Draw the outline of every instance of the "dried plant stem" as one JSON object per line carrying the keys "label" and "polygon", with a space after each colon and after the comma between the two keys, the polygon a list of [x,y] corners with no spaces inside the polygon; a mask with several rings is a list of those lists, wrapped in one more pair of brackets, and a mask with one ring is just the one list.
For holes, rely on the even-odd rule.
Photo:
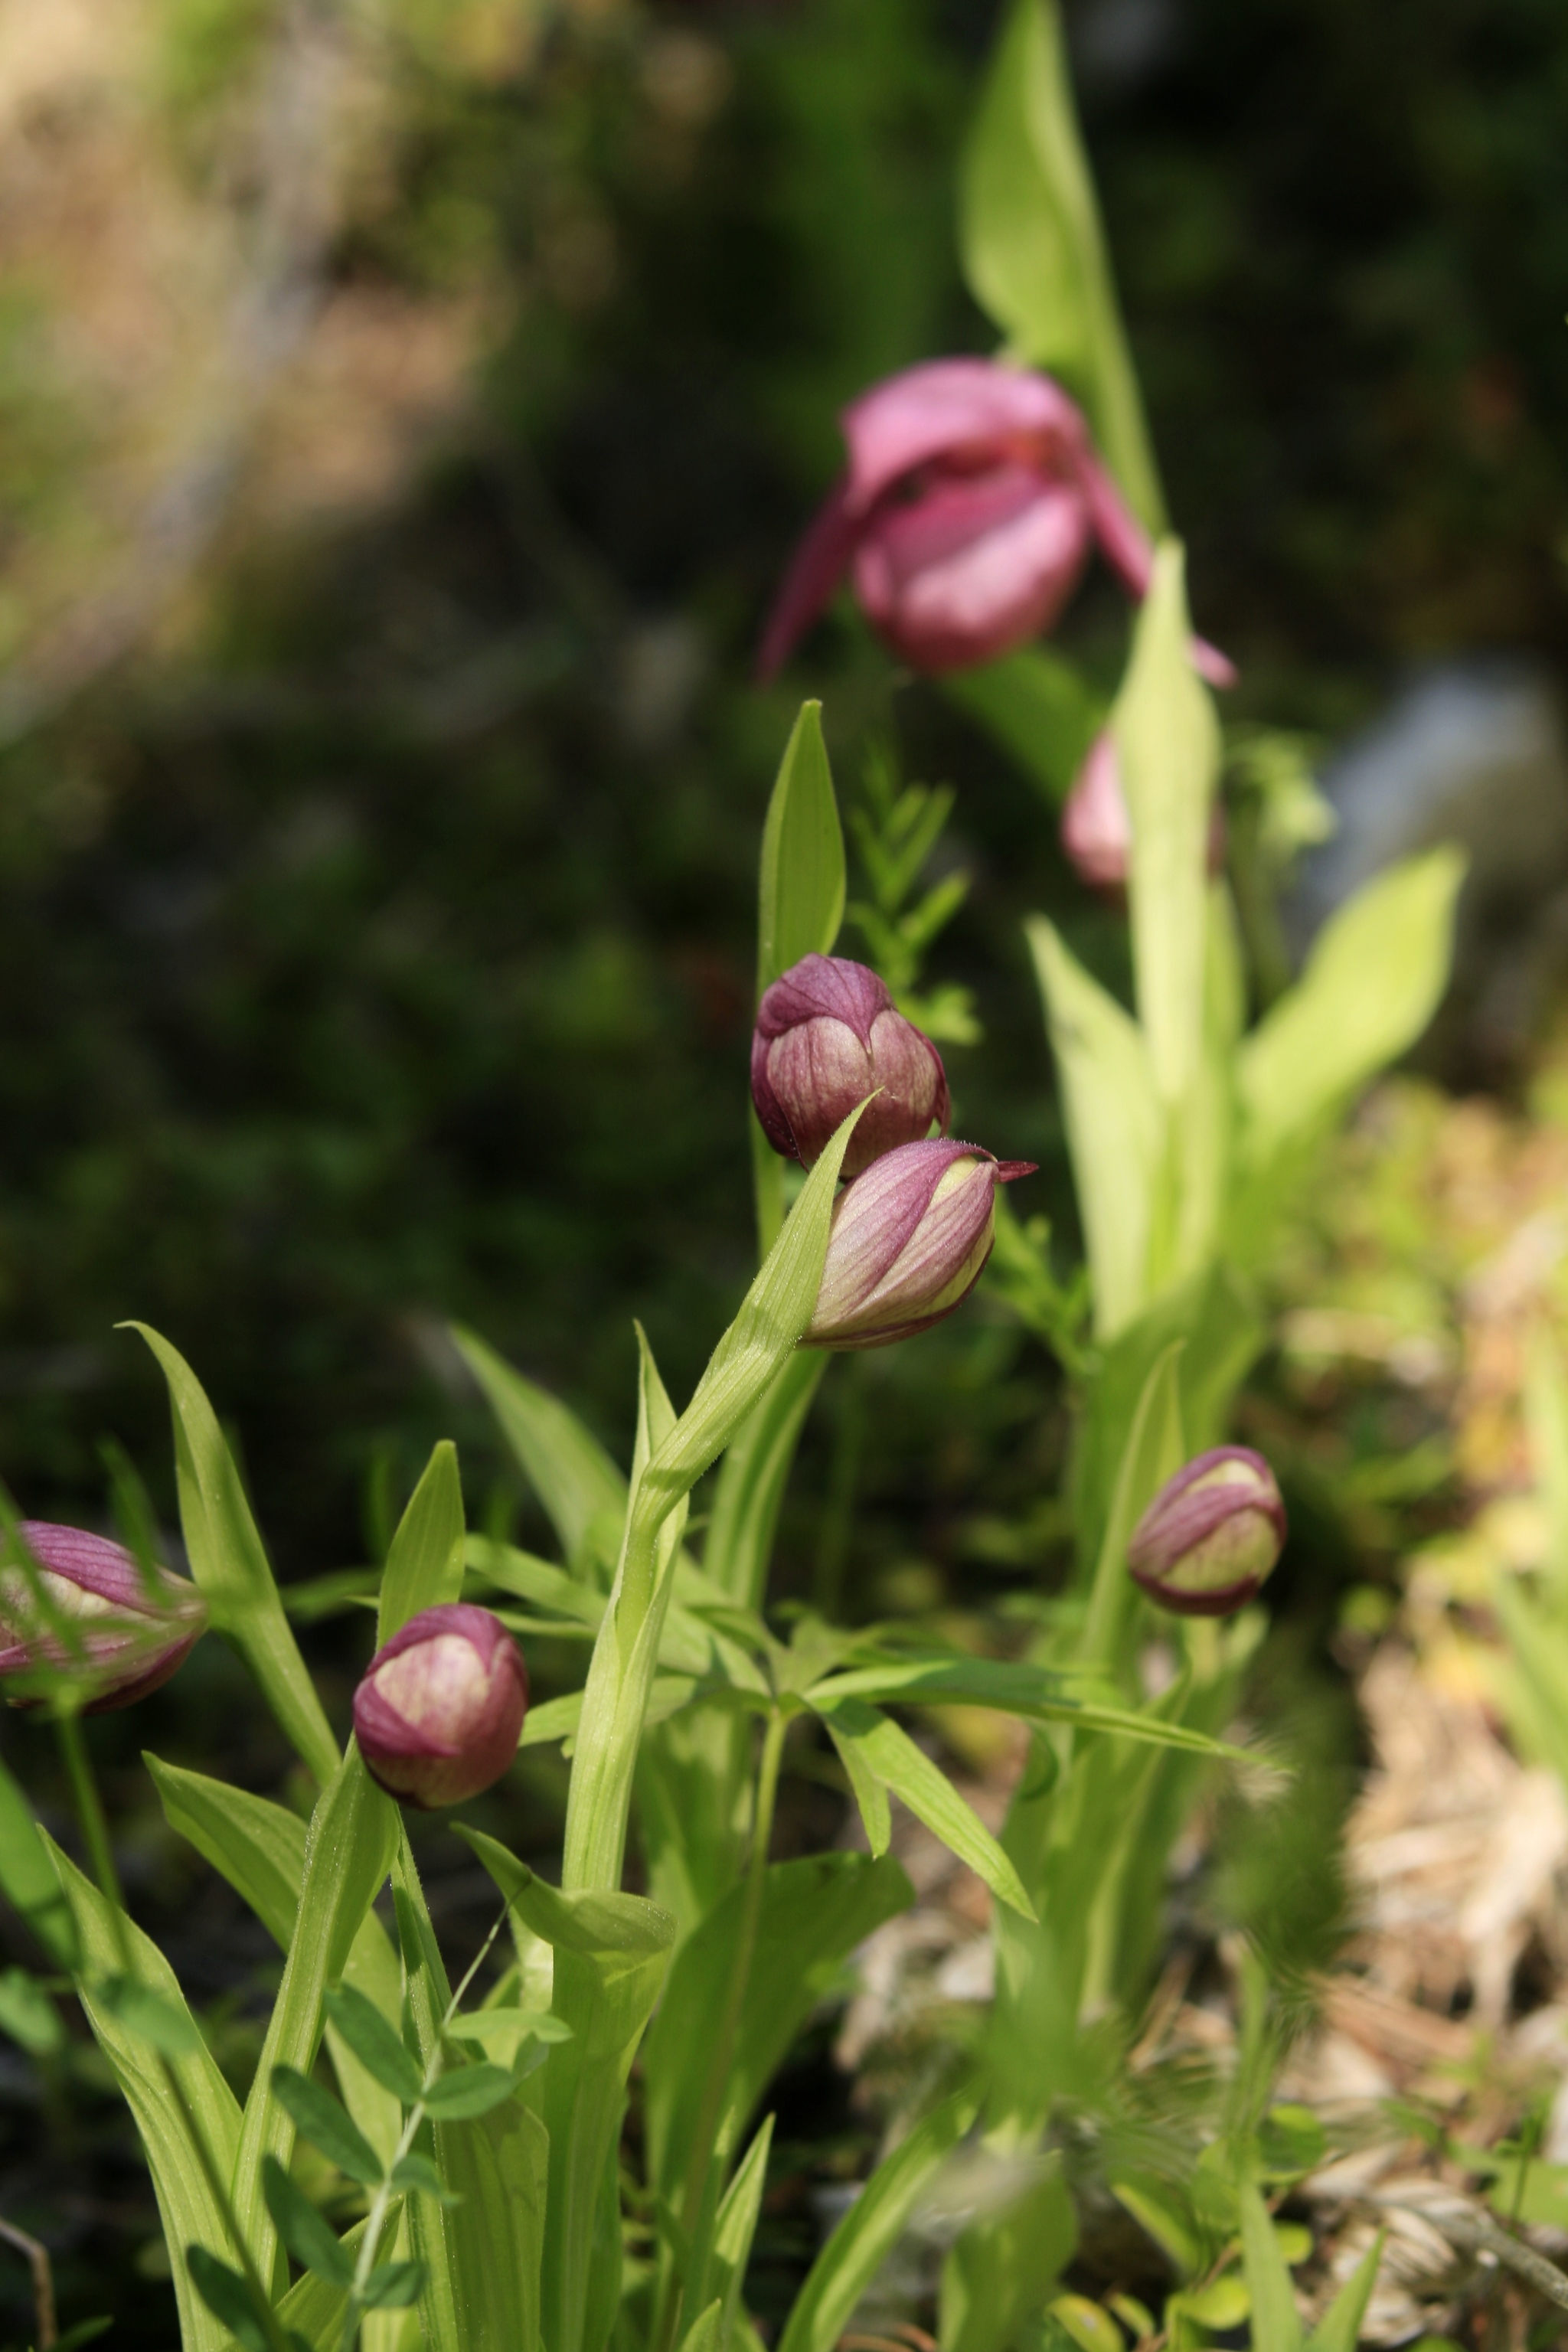
{"label": "dried plant stem", "polygon": [[0,2220],[0,2238],[16,2248],[26,2259],[31,2273],[37,2325],[37,2352],[50,2352],[58,2341],[58,2324],[50,2258],[43,2243],[6,2221]]}

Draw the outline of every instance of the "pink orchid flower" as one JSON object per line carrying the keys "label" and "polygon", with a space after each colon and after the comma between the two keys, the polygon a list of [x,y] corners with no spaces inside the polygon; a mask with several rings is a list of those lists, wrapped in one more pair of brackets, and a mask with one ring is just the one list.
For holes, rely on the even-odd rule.
{"label": "pink orchid flower", "polygon": [[[893,651],[919,670],[939,674],[994,660],[1054,626],[1097,544],[1132,597],[1142,598],[1152,572],[1152,544],[1100,460],[1081,412],[1051,378],[980,358],[926,362],[870,388],[842,413],[849,464],[799,544],[766,625],[756,666],[763,681],[774,676],[847,572],[866,615]],[[1194,639],[1194,662],[1213,684],[1233,684],[1235,668],[1215,647]]]}

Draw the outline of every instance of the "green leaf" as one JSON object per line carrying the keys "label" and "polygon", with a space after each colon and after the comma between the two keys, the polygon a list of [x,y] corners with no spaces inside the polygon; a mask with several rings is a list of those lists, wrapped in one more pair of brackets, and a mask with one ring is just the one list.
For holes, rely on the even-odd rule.
{"label": "green leaf", "polygon": [[1063,1723],[1087,1732],[1098,1732],[1215,1759],[1244,1761],[1245,1751],[1226,1746],[1188,1727],[1130,1709],[1075,1698],[1061,1691],[1057,1676],[1025,1662],[965,1658],[907,1661],[838,1674],[812,1686],[805,1695],[809,1705],[827,1710],[828,1729],[832,1732],[831,1711],[840,1700],[863,1699],[873,1703],[929,1706],[971,1705],[1008,1712],[1026,1720]]}
{"label": "green leaf", "polygon": [[670,1584],[673,1546],[661,1547],[662,1530],[701,1475],[725,1447],[804,1336],[820,1287],[837,1181],[859,1109],[844,1121],[810,1172],[784,1226],[712,1357],[686,1411],[650,1455],[636,1485],[614,1599],[592,1654],[568,1807],[563,1876],[574,1887],[619,1885],[634,1769]]}
{"label": "green leaf", "polygon": [[1568,1379],[1557,1337],[1543,1322],[1531,1328],[1526,1343],[1525,1414],[1531,1460],[1537,1493],[1545,1512],[1547,1526],[1546,1573],[1556,1596],[1568,1597]]}
{"label": "green leaf", "polygon": [[1254,2308],[1253,2295],[1244,2280],[1229,2273],[1194,2289],[1185,2291],[1174,2299],[1178,2312],[1206,2328],[1221,2332],[1234,2329],[1254,2316],[1253,2341],[1258,2352],[1294,2352],[1288,2340],[1269,2334]]}
{"label": "green leaf", "polygon": [[353,1747],[319,1799],[309,1826],[299,1908],[282,1978],[245,2112],[231,2189],[237,2219],[251,2242],[264,2277],[274,2257],[271,2229],[261,2195],[262,2164],[268,2153],[286,2162],[293,2138],[293,2112],[280,2094],[282,2080],[305,2077],[315,2057],[324,2019],[325,1993],[342,1978],[353,1945],[389,1869],[398,1831],[397,1809],[372,1781]]}
{"label": "green leaf", "polygon": [[363,1994],[347,1984],[327,1992],[326,2011],[342,2037],[373,2077],[405,2106],[412,2106],[421,2096],[422,2077],[394,2026]]}
{"label": "green leaf", "polygon": [[715,2352],[729,2352],[742,2309],[741,2299],[764,2189],[774,2120],[770,2115],[756,2133],[718,2209],[708,2270],[709,2284],[717,2292],[721,2314]]}
{"label": "green leaf", "polygon": [[392,2186],[398,2190],[433,2197],[439,2202],[449,2205],[460,2202],[444,2184],[434,2164],[429,2158],[416,2151],[406,2154],[398,2160],[389,2177]]}
{"label": "green leaf", "polygon": [[226,2336],[231,2336],[248,2352],[271,2352],[266,2326],[256,2307],[249,2286],[242,2273],[218,2260],[201,2245],[194,2243],[184,2250],[190,2274],[205,2306],[221,2324]]}
{"label": "green leaf", "polygon": [[723,2339],[724,2307],[721,2299],[714,2298],[687,2329],[679,2338],[679,2352],[719,2352]]}
{"label": "green leaf", "polygon": [[192,1572],[208,1604],[212,1626],[233,1643],[252,1670],[281,1728],[310,1771],[324,1787],[339,1766],[338,1748],[287,1619],[235,1462],[205,1392],[183,1356],[150,1327],[133,1320],[118,1328],[134,1329],[143,1338],[165,1373],[174,1417],[181,1523]]}
{"label": "green leaf", "polygon": [[[230,2251],[225,2218],[211,2191],[193,2133],[199,2130],[221,2177],[229,2174],[237,2145],[240,2118],[234,2095],[199,2037],[188,2055],[171,2061],[183,2093],[183,2105],[171,2099],[164,2066],[143,2039],[128,2032],[99,2000],[95,1984],[121,1968],[121,1945],[110,1905],[95,1886],[46,1838],[47,1848],[79,1942],[82,1971],[77,1986],[84,2011],[131,2110],[148,2161],[166,2242],[171,2251],[184,2352],[223,2352],[228,2340],[193,2284],[184,2250],[192,2243]],[[178,1982],[161,1951],[131,1921],[122,1919],[119,1927],[130,1943],[132,1970],[140,1980],[172,2006],[184,2006]]]}
{"label": "green leaf", "polygon": [[604,1595],[550,1563],[519,1549],[472,1535],[467,1540],[466,1559],[468,1571],[489,1585],[596,1629],[605,1607]]}
{"label": "green leaf", "polygon": [[1152,530],[1162,523],[1163,504],[1144,415],[1115,296],[1092,184],[1075,120],[1059,16],[1053,0],[1015,0],[996,46],[964,159],[961,199],[960,246],[966,279],[978,302],[1005,332],[1017,357],[1059,375],[1084,403],[1101,449],[1133,507]]}
{"label": "green leaf", "polygon": [[1440,1001],[1449,974],[1455,901],[1466,870],[1466,856],[1454,846],[1439,846],[1403,862],[1376,877],[1330,919],[1315,941],[1300,981],[1281,996],[1242,1047],[1238,1073],[1244,1155],[1253,1171],[1262,1171],[1304,1129],[1314,1129],[1373,1076],[1418,1040]]}
{"label": "green leaf", "polygon": [[94,1985],[94,1996],[104,2013],[115,2019],[126,2031],[171,2059],[190,2056],[200,2045],[200,2035],[183,2000],[175,2001],[132,1976],[116,1974]]}
{"label": "green leaf", "polygon": [[26,1797],[4,1764],[0,1762],[0,1890],[59,1968],[74,1972],[79,1961],[78,1941],[69,1906]]}
{"label": "green leaf", "polygon": [[1203,2262],[1203,2252],[1186,2206],[1167,2184],[1152,2175],[1110,2179],[1110,2192],[1161,2250],[1182,2279],[1192,2277]]}
{"label": "green leaf", "polygon": [[[293,1937],[305,1862],[307,1830],[298,1816],[269,1801],[144,1754],[170,1825],[189,1841],[245,1899],[285,1952]],[[356,2123],[383,2158],[389,2157],[401,2131],[402,2108],[364,2066],[331,2022],[326,2038],[345,2103]],[[400,2015],[401,1988],[397,1961],[379,1920],[367,1913],[351,1948],[343,1977],[389,2021]]]}
{"label": "green leaf", "polygon": [[[983,2210],[961,2231],[942,2268],[940,2301],[940,2334],[945,2352],[1001,2352],[1017,2341],[1028,2319],[1044,2308],[1055,2283],[1072,2256],[1079,2237],[1073,2200],[1057,2161],[1044,2177],[1027,2178],[1020,2192],[995,2210]],[[1004,2162],[1024,2168],[1014,2147],[1005,2144],[994,2150]]]}
{"label": "green leaf", "polygon": [[1028,646],[996,661],[944,676],[939,682],[946,695],[978,721],[1042,789],[1049,803],[1063,806],[1094,739],[1108,716],[1108,701],[1065,656],[1049,647]]}
{"label": "green leaf", "polygon": [[885,1854],[890,1843],[891,1830],[890,1803],[886,1788],[871,1770],[860,1745],[841,1734],[829,1717],[824,1718],[832,1744],[847,1775],[867,1836],[868,1847],[874,1858]]}
{"label": "green leaf", "polygon": [[[1239,2183],[1240,2227],[1244,2268],[1252,2316],[1254,2343],[1258,2352],[1300,2352],[1301,2332],[1291,2278],[1261,2195],[1251,2179]],[[1189,2297],[1187,2306],[1211,2325],[1225,2326],[1237,2324],[1236,2319],[1213,2316],[1197,2310]]]}
{"label": "green leaf", "polygon": [[798,2295],[777,2352],[833,2352],[853,2310],[902,2231],[921,2194],[968,2132],[979,2107],[977,2095],[966,2088],[943,2102],[875,2171],[819,2254]]}
{"label": "green leaf", "polygon": [[1052,925],[1038,916],[1026,925],[1046,1006],[1050,1038],[1060,1082],[1075,1182],[1093,1280],[1096,1336],[1105,1340],[1131,1321],[1145,1303],[1152,1228],[1153,1189],[1161,1168],[1163,1124],[1146,1041],[1139,1025],[1075,959]]}
{"label": "green leaf", "polygon": [[1182,548],[1168,539],[1156,551],[1152,583],[1136,619],[1131,661],[1110,719],[1132,832],[1129,893],[1138,1009],[1156,1093],[1173,1109],[1185,1104],[1196,1082],[1203,1050],[1205,962],[1206,856],[1211,806],[1221,747],[1211,696],[1191,665]]}
{"label": "green leaf", "polygon": [[458,1832],[531,1929],[554,1948],[552,2008],[573,2032],[540,2077],[542,2114],[549,2135],[549,2210],[552,2219],[542,2263],[543,2334],[552,2352],[592,2352],[586,2333],[602,2200],[615,2194],[615,2161],[630,2065],[666,1978],[676,1931],[674,1919],[643,1898],[616,1892],[562,1892],[546,1885],[494,1840],[458,1824]]}
{"label": "green leaf", "polygon": [[394,1537],[383,1577],[376,1637],[378,1648],[424,1609],[457,1601],[461,1593],[466,1528],[457,1451],[449,1440],[437,1443]]}
{"label": "green leaf", "polygon": [[[882,1923],[908,1906],[914,1895],[901,1866],[890,1858],[874,1860],[850,1853],[829,1853],[768,1866],[752,1963],[736,2036],[734,2060],[718,2130],[731,2149],[795,2036],[856,1948]],[[705,2086],[703,2071],[691,2054],[705,2048],[732,1971],[745,1892],[738,1883],[683,1945],[671,1966],[664,1997],[643,2049],[644,2122],[649,2175],[658,2191],[672,2200],[679,2198]]]}
{"label": "green leaf", "polygon": [[[339,2352],[349,2300],[346,2289],[312,2272],[306,2272],[277,2304],[278,2315],[290,2334],[290,2342],[303,2342],[313,2352]],[[389,2204],[381,2237],[382,2243],[394,2242],[403,2221],[403,2200],[395,2197]],[[368,2221],[362,2218],[337,2242],[351,2263],[356,2258]],[[384,2336],[377,2344],[373,2323],[362,2337],[368,2352],[394,2352],[394,2343]]]}
{"label": "green leaf", "polygon": [[115,2324],[112,2315],[99,2315],[79,2321],[58,2336],[56,2343],[55,2352],[76,2352],[105,2333]]}
{"label": "green leaf", "polygon": [[459,2067],[438,2077],[425,2093],[425,2105],[428,2113],[438,2119],[462,2120],[484,2115],[513,2093],[514,2085],[510,2072],[500,2066],[483,2063]]}
{"label": "green leaf", "polygon": [[946,1777],[896,1723],[858,1698],[811,1703],[838,1738],[856,1746],[870,1773],[893,1791],[1007,1906],[1029,1920],[1035,1916],[1032,1905],[1010,1859]]}
{"label": "green leaf", "polygon": [[59,2014],[48,1995],[27,1970],[15,1965],[0,1974],[0,2030],[33,2056],[42,2058],[55,2055],[64,2045],[65,2032]]}
{"label": "green leaf", "polygon": [[264,2196],[278,2231],[291,2256],[300,2266],[347,2290],[353,2283],[354,2266],[325,2217],[274,2157],[268,2157],[263,2167]]}
{"label": "green leaf", "polygon": [[519,1373],[472,1331],[455,1324],[452,1339],[481,1387],[507,1440],[552,1522],[569,1562],[575,1566],[598,1522],[618,1526],[626,1507],[626,1482],[599,1443],[569,1409]]}
{"label": "green leaf", "polygon": [[[427,2266],[419,2301],[419,2326],[428,2352],[539,2352],[541,2271],[549,2158],[546,2126],[518,2099],[510,2099],[483,2116],[465,2121],[430,2122],[430,2152],[447,2195],[441,2202],[416,2197],[410,2210],[413,2249]],[[409,2013],[423,2064],[428,2069],[437,2060],[441,2022],[452,1998],[405,1835],[395,1865],[395,1894]]]}
{"label": "green leaf", "polygon": [[552,2012],[509,2007],[488,2008],[458,2018],[447,2029],[448,2038],[477,2044],[489,2059],[511,2071],[515,2081],[520,2058],[532,2043],[540,2047],[530,2054],[541,2061],[548,2048],[571,2038],[570,2028]]}
{"label": "green leaf", "polygon": [[1055,2297],[1047,2306],[1051,2317],[1082,2352],[1124,2352],[1124,2338],[1114,2318],[1103,2306],[1079,2294],[1065,2294]]}
{"label": "green leaf", "polygon": [[1381,2231],[1308,2339],[1304,2352],[1356,2352],[1364,2316],[1374,2287],[1385,2243],[1385,2233]]}
{"label": "green leaf", "polygon": [[842,922],[846,892],[845,856],[841,827],[821,725],[821,703],[810,700],[803,703],[784,753],[765,821],[760,870],[758,994],[808,953],[831,953]]}
{"label": "green leaf", "polygon": [[1083,1642],[1083,1654],[1092,1664],[1110,1666],[1117,1657],[1121,1635],[1132,1617],[1139,1596],[1127,1570],[1128,1548],[1139,1520],[1161,1486],[1181,1467],[1185,1454],[1179,1375],[1185,1342],[1174,1339],[1162,1350],[1149,1369],[1128,1428],[1094,1575]]}
{"label": "green leaf", "polygon": [[744,1608],[759,1608],[763,1595],[780,1509],[800,1435],[827,1364],[826,1353],[811,1350],[794,1353],[752,1410],[727,1450],[717,1482],[703,1555],[704,1571],[721,1592]]}
{"label": "green leaf", "polygon": [[407,2307],[416,2303],[423,2288],[426,2273],[425,2264],[419,2259],[383,2263],[373,2269],[363,2292],[363,2302],[369,2309]]}
{"label": "green leaf", "polygon": [[333,2095],[292,2067],[279,2066],[273,2071],[272,2093],[294,2122],[299,2131],[345,2175],[368,2188],[379,2187],[385,2170],[376,2153]]}

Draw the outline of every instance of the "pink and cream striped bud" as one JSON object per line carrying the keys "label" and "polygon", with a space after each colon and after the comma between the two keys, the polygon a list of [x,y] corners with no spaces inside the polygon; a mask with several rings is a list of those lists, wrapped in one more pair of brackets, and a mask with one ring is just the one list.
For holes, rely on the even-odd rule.
{"label": "pink and cream striped bud", "polygon": [[1158,1605],[1179,1615],[1216,1616],[1235,1612],[1257,1594],[1277,1562],[1287,1535],[1287,1515],[1268,1463],[1256,1452],[1240,1446],[1222,1446],[1202,1454],[1175,1474],[1155,1496],[1137,1525],[1129,1546],[1128,1563],[1131,1576]]}
{"label": "pink and cream striped bud", "polygon": [[1004,1162],[969,1143],[936,1139],[907,1143],[883,1155],[841,1195],[835,1208],[819,1295],[802,1343],[841,1351],[888,1345],[923,1330],[950,1313],[974,1286],[994,1242],[995,1187],[1034,1171],[1032,1162]]}
{"label": "pink and cream striped bud", "polygon": [[775,1150],[811,1167],[843,1120],[867,1096],[874,1094],[852,1135],[843,1167],[845,1178],[856,1177],[879,1157],[900,1145],[927,1138],[933,1123],[945,1129],[952,1113],[943,1066],[934,1045],[897,1009],[879,975],[852,960],[810,953],[765,991],[758,1011],[752,1052],[752,1090],[758,1118]]}
{"label": "pink and cream striped bud", "polygon": [[421,1810],[436,1810],[463,1801],[493,1785],[515,1758],[529,1700],[528,1672],[519,1645],[492,1612],[469,1603],[432,1606],[415,1617],[375,1653],[354,1694],[353,1723],[361,1755],[371,1775],[388,1794]]}
{"label": "pink and cream striped bud", "polygon": [[17,1531],[32,1564],[31,1572],[15,1559],[0,1570],[0,1683],[10,1704],[26,1708],[45,1703],[47,1677],[34,1678],[46,1667],[94,1694],[80,1711],[98,1714],[123,1707],[153,1691],[173,1675],[205,1629],[207,1608],[190,1580],[152,1564],[145,1569],[119,1543],[69,1526],[24,1520]]}

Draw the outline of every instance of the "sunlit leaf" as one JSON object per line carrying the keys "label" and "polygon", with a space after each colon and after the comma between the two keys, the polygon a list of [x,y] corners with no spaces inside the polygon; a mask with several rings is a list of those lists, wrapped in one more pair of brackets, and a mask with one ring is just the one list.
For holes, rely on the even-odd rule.
{"label": "sunlit leaf", "polygon": [[437,1443],[393,1538],[383,1577],[376,1637],[378,1647],[425,1609],[457,1601],[460,1596],[464,1564],[465,1520],[457,1453],[449,1440]]}

